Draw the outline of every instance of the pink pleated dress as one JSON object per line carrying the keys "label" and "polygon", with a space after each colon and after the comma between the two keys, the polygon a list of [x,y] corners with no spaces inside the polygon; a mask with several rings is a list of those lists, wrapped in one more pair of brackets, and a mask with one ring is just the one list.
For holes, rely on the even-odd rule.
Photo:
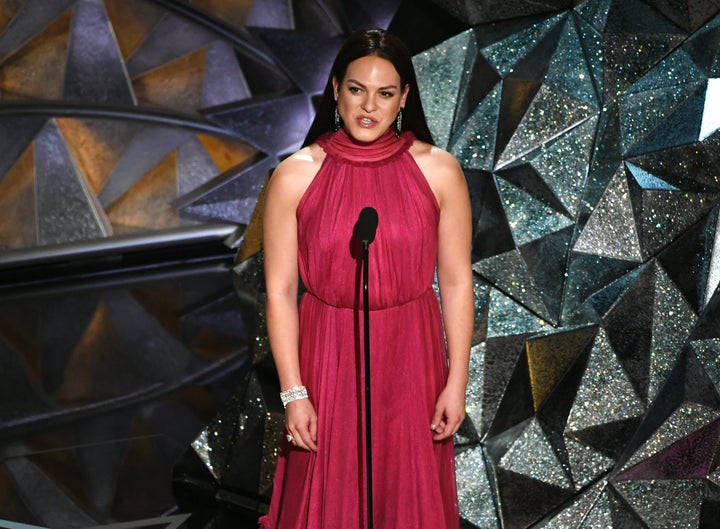
{"label": "pink pleated dress", "polygon": [[439,205],[427,182],[408,150],[416,137],[407,131],[398,140],[392,131],[371,144],[357,144],[342,130],[322,136],[318,141],[327,156],[297,208],[299,273],[306,288],[300,307],[300,339],[299,350],[302,378],[318,415],[317,453],[310,453],[283,442],[277,468],[269,513],[260,520],[261,529],[360,529],[366,527],[366,511],[363,338],[361,245],[353,240],[353,229],[361,210],[368,205],[378,210],[377,236],[370,246],[369,283],[372,419],[373,506],[375,529],[455,529],[459,527],[453,441],[433,442],[430,425],[436,399],[445,386],[448,368],[439,304],[433,286],[437,254]]}

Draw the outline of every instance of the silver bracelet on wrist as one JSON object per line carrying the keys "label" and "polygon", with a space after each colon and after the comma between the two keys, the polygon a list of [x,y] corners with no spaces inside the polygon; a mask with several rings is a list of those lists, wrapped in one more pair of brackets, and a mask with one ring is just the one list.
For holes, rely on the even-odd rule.
{"label": "silver bracelet on wrist", "polygon": [[307,390],[305,386],[296,386],[289,389],[280,392],[280,396],[284,407],[286,407],[291,402],[302,399],[309,398],[308,395]]}

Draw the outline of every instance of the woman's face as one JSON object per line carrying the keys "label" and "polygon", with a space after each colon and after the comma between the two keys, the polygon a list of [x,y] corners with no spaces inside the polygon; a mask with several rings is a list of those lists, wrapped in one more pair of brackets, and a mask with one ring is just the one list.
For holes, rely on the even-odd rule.
{"label": "woman's face", "polygon": [[341,82],[333,78],[334,93],[338,104],[338,109],[345,131],[355,140],[363,142],[371,142],[379,138],[393,125],[400,108],[404,106],[410,85],[401,86],[400,76],[391,62],[377,56],[365,56],[350,62],[345,75]]}

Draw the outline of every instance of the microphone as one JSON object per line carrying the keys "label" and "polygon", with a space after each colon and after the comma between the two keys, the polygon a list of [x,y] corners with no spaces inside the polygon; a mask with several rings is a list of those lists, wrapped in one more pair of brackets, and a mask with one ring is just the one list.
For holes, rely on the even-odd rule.
{"label": "microphone", "polygon": [[361,211],[357,222],[355,226],[355,235],[360,242],[368,245],[374,240],[378,223],[378,215],[376,210],[372,207],[364,207]]}

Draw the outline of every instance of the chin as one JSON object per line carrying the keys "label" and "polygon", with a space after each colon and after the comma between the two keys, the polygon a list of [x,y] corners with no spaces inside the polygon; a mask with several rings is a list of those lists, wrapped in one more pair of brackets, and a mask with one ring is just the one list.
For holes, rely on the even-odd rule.
{"label": "chin", "polygon": [[386,128],[374,127],[369,129],[358,127],[354,127],[350,128],[346,129],[347,134],[357,141],[362,142],[371,142],[376,140],[385,134],[390,128]]}

